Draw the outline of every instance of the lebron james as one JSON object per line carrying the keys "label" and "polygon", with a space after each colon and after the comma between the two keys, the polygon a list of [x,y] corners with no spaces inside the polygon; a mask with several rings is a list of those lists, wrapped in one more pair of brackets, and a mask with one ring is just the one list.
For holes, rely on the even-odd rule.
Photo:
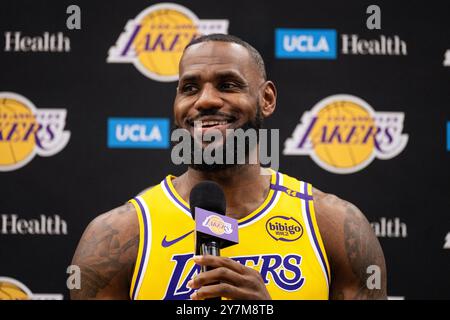
{"label": "lebron james", "polygon": [[[81,268],[81,288],[71,290],[71,299],[186,299],[199,300],[217,297],[232,299],[266,300],[273,299],[299,300],[308,299],[386,299],[386,269],[382,249],[370,225],[359,209],[352,204],[333,195],[319,191],[307,182],[270,169],[267,174],[261,174],[262,167],[258,163],[220,165],[190,164],[185,173],[177,177],[171,175],[121,206],[97,217],[89,224],[78,245],[72,262]],[[259,129],[263,120],[275,111],[277,94],[274,83],[267,80],[264,63],[259,53],[249,44],[234,36],[215,34],[196,38],[185,49],[179,64],[179,80],[174,105],[174,118],[176,126],[193,134],[198,123],[203,132],[214,129],[224,132],[228,129]],[[190,214],[189,197],[191,189],[201,181],[212,180],[220,185],[226,197],[226,215],[239,221],[239,244],[221,250],[221,256],[194,256],[194,222]],[[277,236],[275,230],[289,230],[286,238]],[[200,272],[201,265],[211,267],[208,272]]]}

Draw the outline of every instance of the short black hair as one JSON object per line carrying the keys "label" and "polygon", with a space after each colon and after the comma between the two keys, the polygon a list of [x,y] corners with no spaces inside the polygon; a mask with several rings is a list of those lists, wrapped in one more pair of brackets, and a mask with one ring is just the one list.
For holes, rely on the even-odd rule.
{"label": "short black hair", "polygon": [[247,49],[255,63],[260,73],[264,80],[267,80],[265,65],[264,61],[261,55],[255,48],[245,41],[236,36],[225,34],[221,34],[218,33],[214,34],[203,35],[199,37],[195,38],[186,46],[184,50],[185,50],[191,46],[200,43],[211,41],[226,42],[235,43],[240,45]]}

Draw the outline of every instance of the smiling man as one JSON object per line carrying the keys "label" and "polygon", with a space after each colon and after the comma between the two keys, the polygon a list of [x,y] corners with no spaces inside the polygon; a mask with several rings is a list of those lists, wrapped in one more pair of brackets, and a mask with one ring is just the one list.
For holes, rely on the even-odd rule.
{"label": "smiling man", "polygon": [[[71,299],[201,299],[217,297],[233,299],[386,299],[386,271],[383,253],[379,243],[364,215],[352,204],[333,195],[321,192],[307,183],[282,173],[269,170],[269,174],[261,174],[262,167],[257,163],[210,165],[202,163],[190,165],[185,173],[178,177],[168,175],[162,182],[121,206],[94,219],[83,234],[72,262],[82,268],[81,289],[71,291]],[[259,53],[249,44],[234,36],[216,34],[199,37],[186,47],[179,66],[179,82],[174,104],[175,125],[195,135],[196,129],[204,133],[214,129],[225,134],[227,129],[259,129],[263,121],[276,110],[276,91],[274,83],[267,80],[264,63]],[[221,257],[208,256],[194,257],[194,226],[189,207],[189,194],[194,185],[206,180],[213,180],[221,186],[225,194],[227,203],[226,214],[239,221],[239,244],[222,250]],[[199,274],[200,266],[208,266],[216,268]]]}

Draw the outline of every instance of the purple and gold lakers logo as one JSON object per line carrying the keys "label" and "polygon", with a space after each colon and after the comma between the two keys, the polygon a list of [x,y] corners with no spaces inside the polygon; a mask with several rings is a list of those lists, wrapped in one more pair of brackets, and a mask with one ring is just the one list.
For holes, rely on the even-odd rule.
{"label": "purple and gold lakers logo", "polygon": [[214,215],[209,215],[202,224],[205,227],[209,228],[210,231],[217,235],[230,234],[233,232],[231,224],[224,221],[220,216]]}
{"label": "purple and gold lakers logo", "polygon": [[195,14],[185,7],[171,3],[160,3],[147,8],[134,19],[128,21],[127,25],[114,46],[110,48],[107,60],[108,63],[133,63],[138,70],[146,76],[154,80],[163,82],[174,81],[178,79],[178,64],[185,47],[192,39],[200,35],[215,33],[228,33],[228,20],[199,20]]}
{"label": "purple and gold lakers logo", "polygon": [[386,160],[397,156],[405,147],[408,141],[408,135],[403,133],[404,112],[375,112],[367,102],[355,96],[342,94],[328,97],[316,104],[311,110],[304,113],[291,138],[285,141],[284,155],[308,155],[321,167],[333,173],[346,174],[357,172],[369,165],[375,158]]}
{"label": "purple and gold lakers logo", "polygon": [[36,109],[32,102],[20,95],[8,92],[0,92],[0,171],[10,171],[18,169],[24,166],[32,160],[36,154],[46,157],[54,155],[62,150],[68,142],[70,137],[70,131],[64,131],[66,115],[66,109]]}
{"label": "purple and gold lakers logo", "polygon": [[0,300],[63,300],[63,294],[36,294],[32,293],[30,289],[18,280],[12,278],[6,277],[0,277]]}
{"label": "purple and gold lakers logo", "polygon": [[297,240],[303,235],[303,228],[301,224],[295,219],[291,217],[279,216],[275,216],[268,220],[266,224],[266,229],[269,235],[274,239],[278,241],[280,240],[290,242]]}
{"label": "purple and gold lakers logo", "polygon": [[[290,292],[301,290],[306,280],[301,267],[303,257],[296,254],[278,255],[280,254],[266,254],[262,255],[257,255],[232,257],[230,258],[245,266],[249,267],[259,272],[263,280],[266,285],[270,284],[275,286],[283,291]],[[171,300],[190,299],[190,295],[195,291],[186,285],[194,276],[200,273],[200,265],[195,264],[192,258],[193,254],[187,254],[173,255],[171,261],[175,262],[171,276],[164,298],[166,300]]]}

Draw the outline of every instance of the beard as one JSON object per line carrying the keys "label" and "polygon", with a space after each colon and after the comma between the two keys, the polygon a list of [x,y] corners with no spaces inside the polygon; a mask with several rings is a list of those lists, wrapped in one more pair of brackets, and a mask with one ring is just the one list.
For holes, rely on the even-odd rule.
{"label": "beard", "polygon": [[[239,142],[236,136],[232,135],[223,137],[223,142],[214,147],[210,152],[213,159],[217,156],[223,160],[222,163],[214,162],[211,164],[205,162],[205,149],[207,147],[195,140],[194,136],[190,134],[191,151],[190,154],[190,164],[187,165],[195,170],[206,172],[216,172],[244,165],[249,163],[250,154],[254,152],[259,142],[259,137],[258,130],[262,128],[263,124],[263,118],[260,106],[257,105],[255,117],[238,127],[230,130],[242,130],[244,134],[250,131],[256,131],[256,143],[251,143],[250,139],[245,139],[243,144]],[[215,109],[200,112],[199,116],[208,115],[213,115],[219,112]],[[201,162],[197,164],[194,158],[195,150],[201,150]],[[233,151],[233,158],[231,162],[225,160],[227,157],[227,151]],[[181,127],[174,125],[175,130]],[[244,153],[238,152],[244,148]],[[244,159],[238,157],[243,154]],[[214,141],[209,143],[216,143]]]}

